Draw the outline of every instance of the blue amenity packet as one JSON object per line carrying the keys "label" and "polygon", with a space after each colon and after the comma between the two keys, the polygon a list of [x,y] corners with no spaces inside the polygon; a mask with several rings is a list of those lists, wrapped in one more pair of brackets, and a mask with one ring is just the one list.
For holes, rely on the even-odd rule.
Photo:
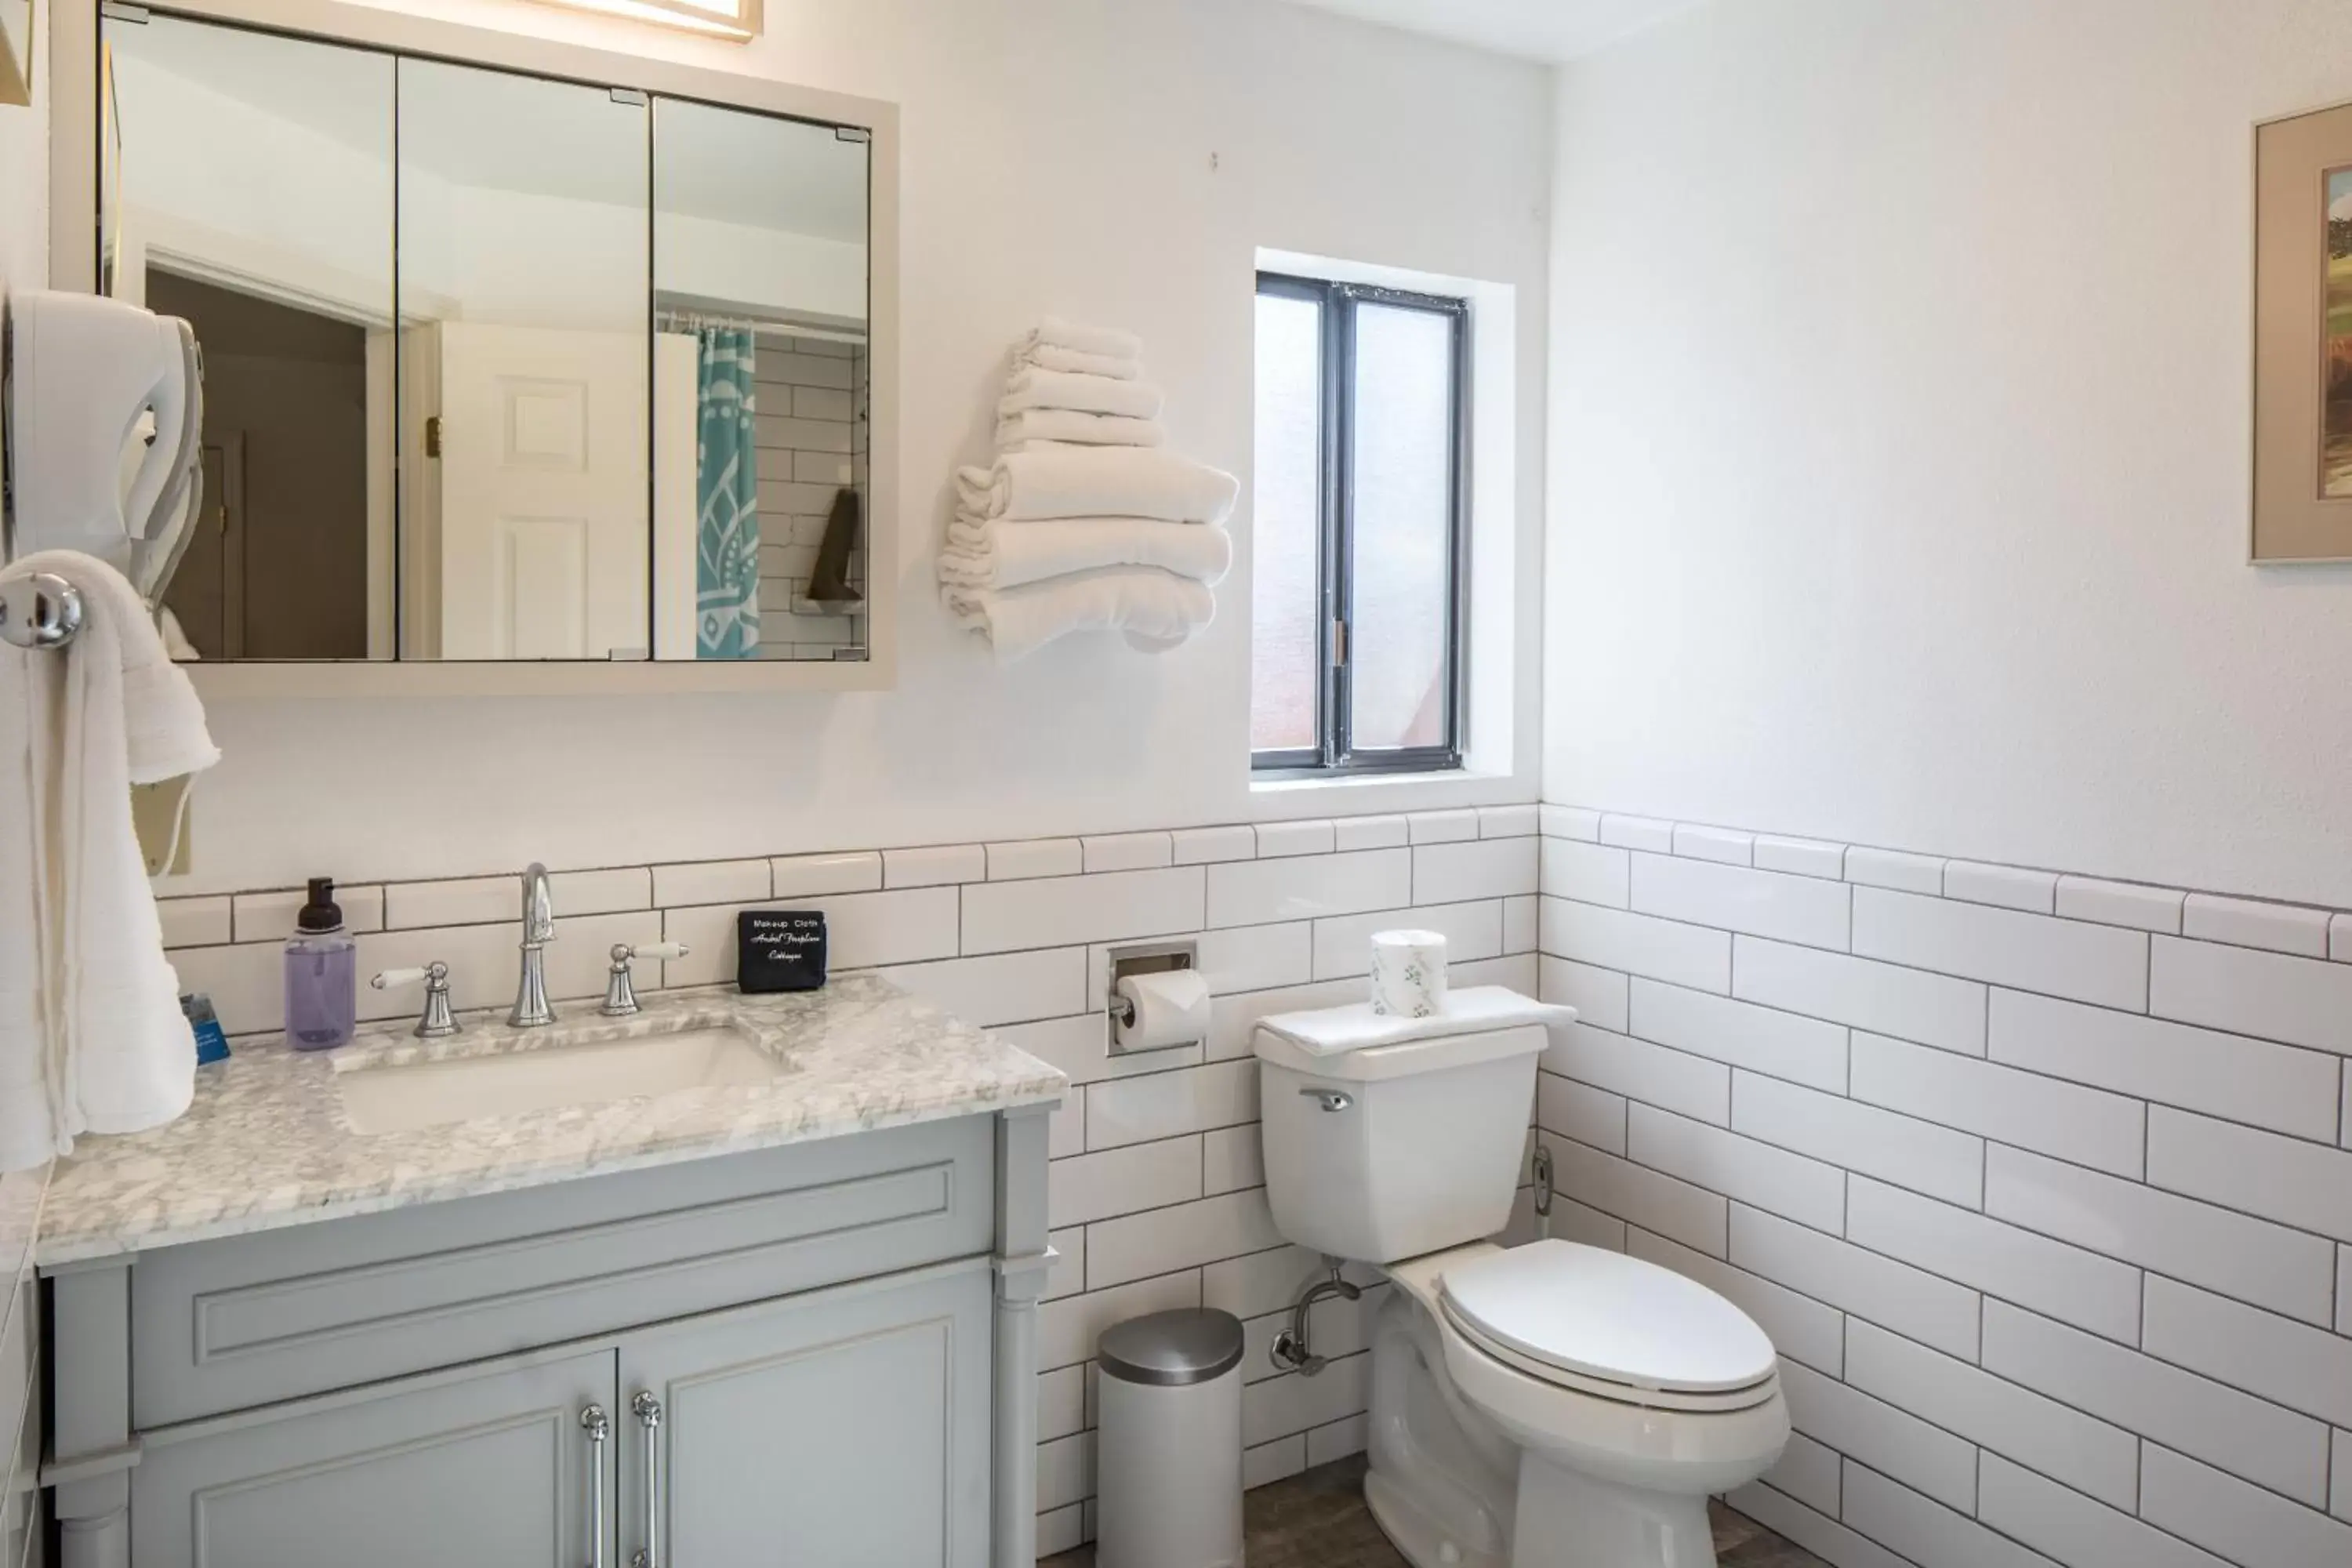
{"label": "blue amenity packet", "polygon": [[197,1062],[199,1066],[227,1059],[231,1053],[226,1038],[209,997],[202,994],[188,994],[180,997],[183,1010],[192,1027],[195,1042]]}

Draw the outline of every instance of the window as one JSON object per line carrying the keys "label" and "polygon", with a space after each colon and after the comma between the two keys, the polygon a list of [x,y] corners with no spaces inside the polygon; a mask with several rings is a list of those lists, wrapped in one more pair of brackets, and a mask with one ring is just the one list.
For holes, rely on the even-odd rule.
{"label": "window", "polygon": [[1468,314],[1465,300],[1262,271],[1257,284],[1252,750],[1256,770],[1308,773],[1441,770],[1460,767],[1464,741],[1464,616],[1466,549]]}

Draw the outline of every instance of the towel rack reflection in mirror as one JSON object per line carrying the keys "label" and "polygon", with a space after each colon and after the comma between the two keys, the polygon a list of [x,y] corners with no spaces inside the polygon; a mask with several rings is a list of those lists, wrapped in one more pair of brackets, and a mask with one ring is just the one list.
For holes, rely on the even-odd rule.
{"label": "towel rack reflection in mirror", "polygon": [[80,592],[63,578],[49,573],[36,573],[0,582],[0,639],[24,648],[56,648],[69,643],[79,630],[84,616]]}

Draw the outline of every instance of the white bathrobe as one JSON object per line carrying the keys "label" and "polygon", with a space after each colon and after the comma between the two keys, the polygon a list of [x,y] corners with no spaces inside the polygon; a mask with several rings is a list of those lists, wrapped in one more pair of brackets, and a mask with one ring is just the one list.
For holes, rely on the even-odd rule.
{"label": "white bathrobe", "polygon": [[85,623],[65,648],[28,651],[0,644],[0,1170],[26,1168],[68,1152],[78,1133],[139,1131],[176,1119],[194,1095],[194,1048],[132,823],[129,788],[203,770],[218,760],[191,683],[171,661],[138,594],[115,570],[82,554],[47,552],[13,563],[0,576],[46,571],[66,578],[82,592]]}

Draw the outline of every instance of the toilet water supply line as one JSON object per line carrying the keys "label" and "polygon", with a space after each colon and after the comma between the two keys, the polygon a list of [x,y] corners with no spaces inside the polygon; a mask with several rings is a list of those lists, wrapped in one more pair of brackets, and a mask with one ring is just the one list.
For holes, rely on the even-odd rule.
{"label": "toilet water supply line", "polygon": [[1360,1299],[1360,1288],[1343,1278],[1341,1259],[1327,1255],[1323,1258],[1328,1276],[1307,1286],[1294,1305],[1290,1327],[1278,1332],[1269,1350],[1270,1359],[1278,1371],[1294,1371],[1309,1377],[1318,1374],[1328,1364],[1327,1358],[1312,1353],[1308,1344],[1308,1314],[1314,1303],[1328,1296],[1339,1296],[1351,1301]]}
{"label": "toilet water supply line", "polygon": [[[1295,1302],[1289,1327],[1277,1333],[1269,1349],[1269,1359],[1279,1372],[1295,1372],[1311,1378],[1327,1367],[1328,1359],[1312,1352],[1309,1344],[1309,1314],[1312,1307],[1324,1298],[1337,1296],[1351,1301],[1360,1299],[1361,1289],[1343,1278],[1341,1259],[1325,1255],[1326,1277],[1308,1285]],[[1553,1156],[1549,1145],[1538,1142],[1532,1155],[1533,1205],[1538,1237],[1548,1240],[1551,1234],[1550,1219],[1555,1194]]]}
{"label": "toilet water supply line", "polygon": [[1548,1144],[1537,1142],[1533,1152],[1531,1173],[1534,1184],[1532,1205],[1538,1236],[1544,1240],[1551,1237],[1550,1217],[1555,1195],[1553,1156]]}

